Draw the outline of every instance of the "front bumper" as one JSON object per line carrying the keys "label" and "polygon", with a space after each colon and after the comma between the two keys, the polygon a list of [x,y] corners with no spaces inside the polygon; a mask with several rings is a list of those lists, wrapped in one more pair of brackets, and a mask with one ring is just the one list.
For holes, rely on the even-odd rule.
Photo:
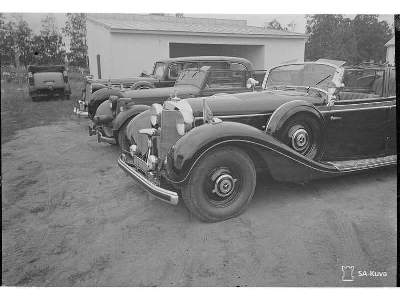
{"label": "front bumper", "polygon": [[65,88],[30,88],[29,91],[30,96],[37,97],[59,96],[69,95],[69,91],[64,89]]}
{"label": "front bumper", "polygon": [[79,100],[75,107],[74,105],[73,111],[75,115],[81,116],[88,117],[88,114],[86,106],[84,101],[80,100]]}
{"label": "front bumper", "polygon": [[144,188],[154,196],[159,199],[168,203],[174,205],[178,204],[179,198],[178,194],[176,192],[165,189],[157,185],[145,177],[142,173],[138,171],[133,167],[126,163],[126,155],[122,153],[118,160],[118,166],[123,170],[136,181]]}

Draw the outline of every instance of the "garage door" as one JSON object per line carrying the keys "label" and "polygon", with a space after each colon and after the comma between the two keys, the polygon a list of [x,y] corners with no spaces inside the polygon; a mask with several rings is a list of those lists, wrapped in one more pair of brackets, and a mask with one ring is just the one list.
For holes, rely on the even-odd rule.
{"label": "garage door", "polygon": [[170,42],[169,45],[169,54],[171,58],[177,57],[198,56],[227,56],[242,57],[247,59],[251,61],[257,69],[264,69],[264,45],[254,45],[210,44],[179,43],[174,43]]}

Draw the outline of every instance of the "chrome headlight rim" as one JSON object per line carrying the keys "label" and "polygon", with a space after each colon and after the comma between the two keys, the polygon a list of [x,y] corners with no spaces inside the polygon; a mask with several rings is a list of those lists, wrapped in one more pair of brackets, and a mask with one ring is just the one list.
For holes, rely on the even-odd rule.
{"label": "chrome headlight rim", "polygon": [[182,112],[179,111],[179,114],[177,118],[176,119],[176,129],[179,135],[182,136],[186,134],[191,128],[192,130],[192,122],[187,122],[189,121],[185,116]]}

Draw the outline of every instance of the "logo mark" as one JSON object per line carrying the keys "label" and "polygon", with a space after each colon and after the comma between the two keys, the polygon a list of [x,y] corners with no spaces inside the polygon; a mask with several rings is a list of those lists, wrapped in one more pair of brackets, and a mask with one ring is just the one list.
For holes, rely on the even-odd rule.
{"label": "logo mark", "polygon": [[354,281],[354,277],[353,274],[354,270],[354,266],[342,266],[342,281]]}

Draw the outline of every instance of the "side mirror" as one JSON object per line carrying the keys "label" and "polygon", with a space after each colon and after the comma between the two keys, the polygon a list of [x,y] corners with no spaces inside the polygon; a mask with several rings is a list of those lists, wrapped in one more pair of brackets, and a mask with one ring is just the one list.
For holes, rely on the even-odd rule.
{"label": "side mirror", "polygon": [[247,89],[251,89],[252,88],[254,92],[254,90],[255,86],[260,83],[259,82],[259,81],[256,80],[252,78],[249,78],[246,83],[246,87]]}
{"label": "side mirror", "polygon": [[148,71],[144,70],[143,70],[140,75],[142,77],[149,77],[149,75]]}

